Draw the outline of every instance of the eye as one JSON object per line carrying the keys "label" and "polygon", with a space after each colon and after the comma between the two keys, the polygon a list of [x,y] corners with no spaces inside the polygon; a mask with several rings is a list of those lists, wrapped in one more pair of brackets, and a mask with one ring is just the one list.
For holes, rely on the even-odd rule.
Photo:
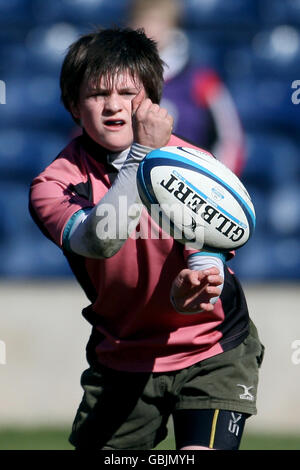
{"label": "eye", "polygon": [[137,93],[137,91],[132,89],[127,89],[120,91],[120,95],[131,97],[134,97]]}
{"label": "eye", "polygon": [[91,97],[99,97],[108,96],[109,94],[109,92],[104,90],[96,90],[92,92],[88,95]]}

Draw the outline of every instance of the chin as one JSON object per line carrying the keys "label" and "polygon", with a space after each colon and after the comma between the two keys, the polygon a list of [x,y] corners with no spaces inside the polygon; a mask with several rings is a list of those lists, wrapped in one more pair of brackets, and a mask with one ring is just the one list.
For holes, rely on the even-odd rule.
{"label": "chin", "polygon": [[117,142],[113,142],[108,140],[107,139],[106,144],[102,144],[103,146],[112,152],[121,152],[131,146],[132,142],[132,140],[126,139],[127,140]]}
{"label": "chin", "polygon": [[112,135],[108,134],[100,133],[94,131],[89,133],[93,140],[103,147],[109,151],[114,153],[121,152],[130,147],[133,141],[133,135]]}
{"label": "chin", "polygon": [[130,147],[131,143],[129,144],[117,146],[113,145],[106,144],[108,145],[102,145],[109,151],[115,153],[121,152],[125,150],[129,147]]}

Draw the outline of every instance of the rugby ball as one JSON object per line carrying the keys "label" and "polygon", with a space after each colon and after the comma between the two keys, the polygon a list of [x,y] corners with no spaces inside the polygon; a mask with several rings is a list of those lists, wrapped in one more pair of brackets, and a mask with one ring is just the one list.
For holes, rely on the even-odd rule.
{"label": "rugby ball", "polygon": [[192,244],[196,249],[211,248],[218,250],[230,251],[241,247],[247,242],[254,232],[256,219],[254,207],[247,191],[237,176],[223,164],[206,151],[187,147],[173,146],[152,150],[140,164],[137,174],[137,186],[141,200],[150,215],[162,229],[180,242],[186,244]]}

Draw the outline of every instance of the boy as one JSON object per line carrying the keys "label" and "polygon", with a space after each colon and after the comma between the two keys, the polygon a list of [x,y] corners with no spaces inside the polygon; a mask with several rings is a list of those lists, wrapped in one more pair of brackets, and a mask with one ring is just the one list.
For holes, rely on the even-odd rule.
{"label": "boy", "polygon": [[[224,265],[225,255],[188,249],[170,237],[163,237],[161,229],[156,226],[158,237],[143,237],[148,225],[154,223],[142,208],[137,191],[135,179],[139,163],[151,149],[169,145],[190,145],[171,134],[173,120],[166,110],[159,106],[163,82],[163,65],[154,42],[140,30],[120,29],[106,29],[83,36],[71,46],[62,66],[61,79],[62,100],[66,108],[83,128],[83,134],[72,141],[60,154],[32,183],[30,201],[32,216],[43,232],[62,249],[74,273],[91,303],[82,313],[93,327],[87,350],[87,359],[90,366],[82,375],[83,398],[76,415],[70,439],[76,449],[152,449],[166,436],[166,424],[172,414],[177,449],[238,449],[246,417],[256,412],[255,402],[259,366],[262,356],[262,348],[254,326],[249,317],[242,289],[234,275]],[[113,214],[114,224],[107,224],[107,216]],[[249,391],[246,397],[243,386]]]}

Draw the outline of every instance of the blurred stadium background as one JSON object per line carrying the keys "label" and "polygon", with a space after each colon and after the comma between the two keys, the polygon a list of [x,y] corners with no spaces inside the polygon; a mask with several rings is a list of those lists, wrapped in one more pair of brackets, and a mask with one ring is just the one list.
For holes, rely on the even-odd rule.
{"label": "blurred stadium background", "polygon": [[[74,124],[60,103],[58,76],[63,57],[68,45],[95,25],[109,26],[124,23],[128,6],[125,0],[0,0],[0,80],[6,84],[5,102],[0,100],[0,200],[2,219],[0,230],[0,288],[1,296],[0,339],[5,345],[5,358],[0,361],[0,448],[68,448],[66,437],[81,396],[79,377],[85,365],[84,350],[89,334],[89,325],[80,316],[81,309],[87,302],[74,280],[62,254],[38,230],[30,219],[27,207],[29,185],[33,177],[52,161],[74,133]],[[300,448],[300,419],[299,394],[300,354],[292,359],[294,341],[300,338],[299,294],[300,268],[300,107],[292,102],[292,82],[300,78],[300,0],[184,0],[183,26],[189,37],[193,61],[214,67],[228,86],[237,107],[246,136],[247,163],[241,178],[252,196],[257,214],[257,229],[255,235],[231,263],[244,285],[252,317],[258,326],[266,351],[261,377],[258,417],[250,419],[244,444],[257,448]],[[51,427],[41,444],[42,432],[34,429]]]}

